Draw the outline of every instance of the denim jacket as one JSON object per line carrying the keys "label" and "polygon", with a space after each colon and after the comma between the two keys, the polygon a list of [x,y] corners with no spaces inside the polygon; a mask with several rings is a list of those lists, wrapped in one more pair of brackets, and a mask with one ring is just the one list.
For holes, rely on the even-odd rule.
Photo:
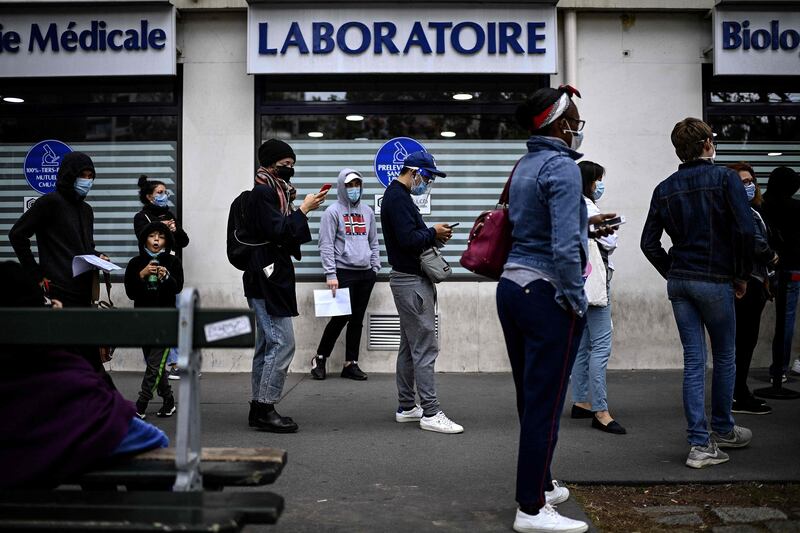
{"label": "denim jacket", "polygon": [[583,155],[572,150],[560,139],[534,135],[527,141],[528,153],[519,162],[512,176],[510,191],[509,215],[512,226],[512,245],[507,264],[519,264],[535,269],[545,275],[556,288],[556,301],[566,309],[570,309],[579,315],[584,315],[588,305],[584,290],[583,274],[588,256],[588,234],[587,209],[583,199],[581,175],[575,161]]}
{"label": "denim jacket", "polygon": [[[717,166],[703,158],[680,164],[678,170],[655,188],[641,238],[640,246],[645,256],[665,278],[675,278],[722,283],[736,280],[747,281],[752,269],[754,229],[753,216],[739,177],[733,170]],[[667,253],[661,245],[661,237],[664,230],[672,240],[672,246]]]}

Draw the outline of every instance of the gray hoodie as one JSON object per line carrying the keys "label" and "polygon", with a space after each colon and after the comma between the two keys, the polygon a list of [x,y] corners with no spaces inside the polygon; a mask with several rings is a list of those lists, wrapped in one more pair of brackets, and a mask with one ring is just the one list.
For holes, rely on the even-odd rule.
{"label": "gray hoodie", "polygon": [[363,202],[363,198],[355,203],[350,202],[344,182],[346,176],[351,173],[362,174],[352,169],[346,168],[340,171],[337,180],[337,201],[326,209],[321,219],[319,234],[319,249],[323,267],[327,280],[336,279],[336,269],[359,270],[373,270],[377,273],[381,268],[375,215],[372,209]]}

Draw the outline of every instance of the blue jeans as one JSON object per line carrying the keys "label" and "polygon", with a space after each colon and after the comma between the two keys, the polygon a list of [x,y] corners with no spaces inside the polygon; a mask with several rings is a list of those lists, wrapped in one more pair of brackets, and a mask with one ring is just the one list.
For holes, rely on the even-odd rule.
{"label": "blue jeans", "polygon": [[712,400],[711,429],[717,433],[728,434],[735,424],[731,413],[735,375],[735,321],[734,292],[732,284],[669,278],[668,283],[668,292],[684,352],[683,402],[687,425],[687,439],[690,445],[706,445],[710,439],[705,411],[705,372],[707,357],[705,334],[706,329],[710,338],[713,357]]}
{"label": "blue jeans", "polygon": [[256,341],[251,378],[252,392],[252,399],[258,402],[274,404],[280,401],[286,376],[295,351],[295,341],[291,317],[282,317],[272,316],[267,313],[264,300],[255,298],[248,298],[248,305],[255,312],[256,324]]}
{"label": "blue jeans", "polygon": [[789,271],[778,272],[778,283],[775,300],[776,306],[776,318],[775,329],[772,346],[773,361],[777,360],[781,361],[781,368],[776,368],[773,362],[770,366],[770,376],[775,377],[787,372],[791,357],[792,340],[795,324],[798,301],[800,297],[800,281],[792,281],[791,276],[793,272]]}
{"label": "blue jeans", "polygon": [[609,358],[611,353],[612,337],[611,307],[610,303],[605,307],[589,306],[586,315],[587,320],[572,372],[571,380],[573,403],[579,403],[588,402],[591,389],[591,411],[598,412],[608,410],[607,398],[606,371]]}

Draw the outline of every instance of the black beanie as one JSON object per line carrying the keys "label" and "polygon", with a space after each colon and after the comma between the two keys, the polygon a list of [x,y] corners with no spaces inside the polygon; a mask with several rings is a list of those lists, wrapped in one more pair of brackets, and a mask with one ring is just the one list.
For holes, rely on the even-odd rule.
{"label": "black beanie", "polygon": [[258,150],[258,158],[259,164],[263,167],[270,167],[276,162],[285,158],[290,157],[296,161],[296,156],[293,150],[286,142],[276,139],[270,139],[262,144]]}

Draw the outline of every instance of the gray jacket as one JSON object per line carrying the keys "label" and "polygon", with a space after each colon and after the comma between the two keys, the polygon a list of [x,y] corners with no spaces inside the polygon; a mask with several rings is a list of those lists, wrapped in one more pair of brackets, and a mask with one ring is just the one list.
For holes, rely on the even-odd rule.
{"label": "gray jacket", "polygon": [[375,215],[372,209],[363,203],[363,198],[355,203],[350,202],[344,182],[346,176],[351,173],[361,174],[353,169],[345,168],[340,171],[336,184],[337,201],[326,209],[321,218],[319,238],[319,249],[326,280],[336,279],[336,269],[359,270],[373,270],[377,273],[381,268]]}

